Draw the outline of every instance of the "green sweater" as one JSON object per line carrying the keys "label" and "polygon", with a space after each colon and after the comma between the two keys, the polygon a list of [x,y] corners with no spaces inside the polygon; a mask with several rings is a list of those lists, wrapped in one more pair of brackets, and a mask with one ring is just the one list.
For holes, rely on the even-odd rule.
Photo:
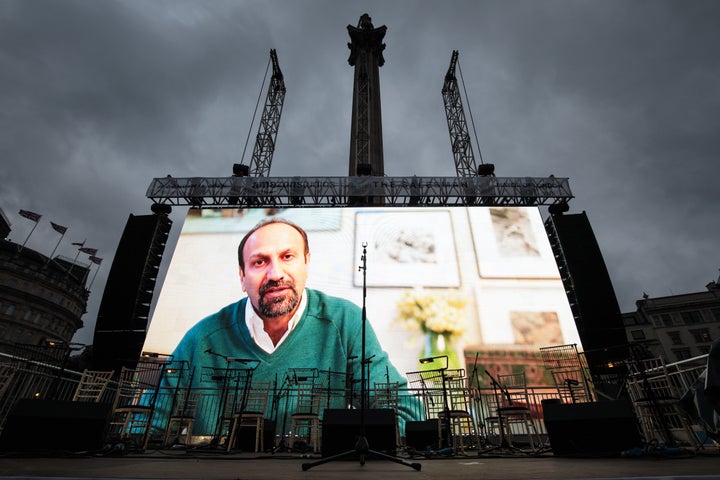
{"label": "green sweater", "polygon": [[[301,319],[292,332],[272,354],[259,348],[251,337],[245,321],[246,297],[201,320],[187,332],[172,354],[173,361],[187,361],[193,371],[191,387],[200,389],[219,388],[223,382],[213,378],[224,374],[226,368],[239,369],[257,366],[252,373],[252,382],[270,382],[276,390],[274,409],[271,395],[267,416],[277,419],[277,431],[281,432],[283,417],[292,413],[293,376],[287,372],[291,369],[317,369],[318,381],[330,382],[332,388],[339,388],[339,395],[320,402],[322,407],[345,408],[349,402],[359,408],[362,344],[362,310],[349,300],[329,296],[317,290],[307,289],[307,306]],[[390,362],[387,353],[383,351],[370,324],[366,322],[366,356],[369,360],[369,372],[365,375],[371,390],[374,383],[399,382],[401,389],[406,387],[406,380]],[[194,433],[212,435],[217,425],[218,409],[201,405],[196,417]],[[417,420],[423,414],[417,399],[401,392],[398,415],[402,429],[406,420]],[[352,369],[354,399],[342,398],[343,390],[346,386],[344,373]],[[225,357],[252,359],[252,363],[226,362]],[[171,377],[164,381],[165,386],[175,387]],[[232,391],[235,387],[232,381],[225,385],[227,391]],[[167,414],[159,407],[158,413],[162,418]],[[287,429],[291,422],[285,420]],[[373,407],[371,399],[367,407]]]}

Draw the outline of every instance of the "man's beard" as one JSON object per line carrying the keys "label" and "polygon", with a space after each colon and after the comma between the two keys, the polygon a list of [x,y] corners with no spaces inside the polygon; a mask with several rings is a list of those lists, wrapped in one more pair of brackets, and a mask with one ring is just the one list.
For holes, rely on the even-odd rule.
{"label": "man's beard", "polygon": [[[300,300],[299,295],[295,287],[294,282],[290,281],[281,282],[275,281],[269,281],[260,287],[259,292],[259,299],[258,312],[261,316],[269,318],[276,318],[292,312],[297,306]],[[267,290],[278,286],[289,287],[289,291],[284,296],[273,298],[269,300],[265,300],[265,294]]]}

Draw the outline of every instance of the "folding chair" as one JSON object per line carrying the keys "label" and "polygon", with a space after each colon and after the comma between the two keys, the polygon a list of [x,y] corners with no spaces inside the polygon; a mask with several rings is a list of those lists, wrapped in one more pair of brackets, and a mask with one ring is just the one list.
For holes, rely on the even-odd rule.
{"label": "folding chair", "polygon": [[552,370],[551,373],[560,398],[563,403],[579,403],[592,402],[593,398],[582,370]]}
{"label": "folding chair", "polygon": [[[168,420],[163,442],[163,445],[169,446],[175,444],[183,444],[187,446],[191,445],[194,424],[197,411],[203,394],[199,391],[190,389],[183,389],[178,392],[173,410]],[[180,441],[183,436],[184,440]]]}
{"label": "folding chair", "polygon": [[513,438],[521,435],[525,435],[532,450],[536,451],[541,448],[542,444],[533,416],[524,372],[503,375],[498,375],[498,382],[496,394],[498,405],[495,415],[499,428],[503,429],[502,434],[509,447],[513,447]]}
{"label": "folding chair", "polygon": [[228,451],[235,443],[236,437],[240,428],[245,427],[253,427],[255,431],[254,452],[261,452],[264,444],[264,426],[271,389],[271,382],[254,382],[251,385],[245,397],[244,405],[241,411],[233,414],[233,420],[229,430],[229,439],[227,443]]}
{"label": "folding chair", "polygon": [[319,439],[321,422],[320,417],[320,409],[324,387],[318,381],[319,374],[317,369],[294,369],[290,375],[295,385],[296,401],[295,411],[291,415],[291,431],[290,446],[294,449],[297,437],[306,438],[314,453],[319,451],[320,446]]}
{"label": "folding chair", "polygon": [[85,369],[75,390],[72,400],[84,402],[100,402],[105,391],[115,372],[113,371],[96,371]]}
{"label": "folding chair", "polygon": [[140,438],[139,447],[146,450],[149,438],[152,421],[160,383],[166,363],[162,362],[138,362],[137,367],[133,369],[122,367],[119,378],[115,398],[112,417],[110,423],[111,435],[121,439]]}

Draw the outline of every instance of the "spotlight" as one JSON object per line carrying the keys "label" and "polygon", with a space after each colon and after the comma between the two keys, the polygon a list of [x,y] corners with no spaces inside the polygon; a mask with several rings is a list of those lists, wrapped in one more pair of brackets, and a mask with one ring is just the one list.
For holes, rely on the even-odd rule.
{"label": "spotlight", "polygon": [[153,203],[151,206],[151,211],[156,214],[161,215],[168,215],[170,214],[172,210],[170,205],[165,204]]}
{"label": "spotlight", "polygon": [[478,166],[478,168],[477,172],[478,176],[490,176],[494,175],[494,164],[488,163],[483,163]]}
{"label": "spotlight", "polygon": [[249,167],[248,165],[235,163],[234,165],[233,163],[233,175],[236,176],[244,177],[249,175]]}
{"label": "spotlight", "polygon": [[565,212],[569,211],[569,206],[567,202],[563,201],[562,202],[553,204],[549,206],[548,211],[551,215],[560,215]]}

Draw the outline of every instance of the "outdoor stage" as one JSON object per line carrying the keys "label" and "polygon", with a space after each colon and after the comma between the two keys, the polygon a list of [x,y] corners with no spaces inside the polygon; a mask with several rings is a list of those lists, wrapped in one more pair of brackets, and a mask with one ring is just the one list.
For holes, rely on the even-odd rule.
{"label": "outdoor stage", "polygon": [[720,479],[720,454],[717,449],[676,458],[647,456],[638,458],[575,458],[555,457],[551,454],[541,456],[481,457],[474,455],[415,460],[423,465],[420,472],[393,462],[371,459],[363,466],[353,460],[330,462],[302,472],[301,465],[309,460],[300,456],[260,454],[194,455],[177,451],[158,451],[114,457],[32,457],[26,456],[0,457],[0,479],[30,478],[145,479],[319,479],[382,479],[391,477],[440,480],[469,479],[477,480],[546,479]]}

